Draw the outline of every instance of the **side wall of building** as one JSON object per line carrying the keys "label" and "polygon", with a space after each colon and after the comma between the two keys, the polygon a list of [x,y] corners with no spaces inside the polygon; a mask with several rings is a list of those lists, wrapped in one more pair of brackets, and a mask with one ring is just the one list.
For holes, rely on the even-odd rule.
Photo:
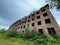
{"label": "side wall of building", "polygon": [[10,29],[14,29],[20,31],[20,32],[24,32],[26,27],[29,27],[31,31],[32,29],[33,31],[33,29],[39,32],[40,31],[44,34],[48,36],[50,36],[49,32],[50,34],[52,30],[55,34],[56,31],[56,34],[60,34],[59,26],[58,25],[52,14],[49,9],[49,6],[44,6],[44,7],[37,11],[32,14],[30,14],[30,15],[25,17],[20,20],[19,20],[14,24],[10,26]]}

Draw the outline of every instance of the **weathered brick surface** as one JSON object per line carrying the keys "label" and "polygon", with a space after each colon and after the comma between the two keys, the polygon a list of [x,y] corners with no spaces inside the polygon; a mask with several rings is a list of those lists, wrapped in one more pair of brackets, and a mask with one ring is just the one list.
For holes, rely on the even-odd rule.
{"label": "weathered brick surface", "polygon": [[[21,32],[23,32],[24,31],[27,26],[28,28],[29,26],[30,30],[35,29],[37,32],[39,28],[40,29],[43,29],[43,33],[48,36],[50,36],[47,28],[49,28],[54,27],[56,34],[60,34],[59,26],[58,25],[52,14],[49,9],[49,5],[48,4],[46,5],[39,10],[36,11],[28,16],[25,17],[15,22],[11,25],[9,29],[13,30],[17,30]],[[46,24],[45,21],[45,19],[50,19],[51,23]],[[41,25],[36,24],[38,23],[36,22],[41,21]],[[43,16],[44,13],[47,13],[47,16]],[[40,16],[39,20],[38,18],[37,20],[37,16]],[[32,23],[34,23],[34,26],[32,26]],[[31,19],[35,18],[34,19],[34,20]],[[30,20],[29,22],[27,21]],[[44,11],[43,9],[44,9],[45,9]],[[43,11],[42,13],[42,9]],[[25,24],[25,28],[24,27]]]}

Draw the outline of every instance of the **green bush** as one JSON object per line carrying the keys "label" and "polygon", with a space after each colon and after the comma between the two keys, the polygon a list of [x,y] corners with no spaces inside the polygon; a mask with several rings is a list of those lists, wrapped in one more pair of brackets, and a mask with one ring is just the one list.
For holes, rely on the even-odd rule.
{"label": "green bush", "polygon": [[23,33],[23,38],[29,39],[33,38],[32,39],[37,36],[37,32],[34,30],[29,30],[29,28],[26,28],[24,34]]}
{"label": "green bush", "polygon": [[7,35],[5,36],[10,37],[19,37],[19,32],[15,30],[9,30],[11,31],[7,31]]}
{"label": "green bush", "polygon": [[19,32],[19,34],[18,38],[23,38],[23,34],[25,34],[23,32]]}
{"label": "green bush", "polygon": [[0,32],[1,33],[5,33],[7,31],[5,29],[1,29]]}
{"label": "green bush", "polygon": [[30,37],[31,39],[31,31],[27,28],[26,27],[24,34],[23,33],[23,38],[29,39]]}

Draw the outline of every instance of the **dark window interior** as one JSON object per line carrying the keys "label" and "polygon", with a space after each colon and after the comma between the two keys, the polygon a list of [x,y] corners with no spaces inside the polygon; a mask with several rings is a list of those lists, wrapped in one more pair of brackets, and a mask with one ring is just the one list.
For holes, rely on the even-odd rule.
{"label": "dark window interior", "polygon": [[31,19],[34,20],[34,18]]}
{"label": "dark window interior", "polygon": [[28,17],[24,18],[27,19],[27,18]]}
{"label": "dark window interior", "polygon": [[23,30],[22,32],[24,32]]}
{"label": "dark window interior", "polygon": [[41,11],[44,12],[46,10],[44,9]]}
{"label": "dark window interior", "polygon": [[26,21],[25,22],[26,24]]}
{"label": "dark window interior", "polygon": [[30,16],[29,17],[30,19]]}
{"label": "dark window interior", "polygon": [[38,29],[39,34],[43,34],[43,29]]}
{"label": "dark window interior", "polygon": [[32,26],[34,26],[34,23],[32,23]]}
{"label": "dark window interior", "polygon": [[21,27],[22,29],[22,26]]}
{"label": "dark window interior", "polygon": [[22,23],[24,24],[24,20]]}
{"label": "dark window interior", "polygon": [[54,27],[50,27],[52,28],[47,28],[50,35],[51,34],[56,34]]}
{"label": "dark window interior", "polygon": [[39,11],[37,11],[36,14],[39,14]]}
{"label": "dark window interior", "polygon": [[39,17],[41,16],[37,16],[37,19],[41,18]]}
{"label": "dark window interior", "polygon": [[24,27],[25,29],[25,24]]}
{"label": "dark window interior", "polygon": [[50,19],[46,19],[45,21],[46,25],[47,23],[51,23]]}
{"label": "dark window interior", "polygon": [[38,25],[41,25],[41,21],[38,21]]}
{"label": "dark window interior", "polygon": [[34,16],[34,14],[31,15]]}
{"label": "dark window interior", "polygon": [[43,15],[44,17],[48,15],[49,14],[45,13]]}
{"label": "dark window interior", "polygon": [[30,20],[27,21],[30,22]]}

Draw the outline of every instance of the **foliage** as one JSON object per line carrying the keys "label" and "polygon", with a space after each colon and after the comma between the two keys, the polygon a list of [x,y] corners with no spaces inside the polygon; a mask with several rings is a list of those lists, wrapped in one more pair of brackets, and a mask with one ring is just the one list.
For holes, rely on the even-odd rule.
{"label": "foliage", "polygon": [[49,3],[51,8],[57,7],[55,8],[58,10],[60,10],[60,0],[47,0],[48,4]]}
{"label": "foliage", "polygon": [[23,38],[26,38],[27,39],[31,37],[31,33],[29,29],[27,28],[26,27],[24,34],[23,33]]}
{"label": "foliage", "polygon": [[[25,32],[18,32],[15,30],[6,31],[6,32],[0,34],[0,45],[10,45],[11,44],[11,45],[60,45],[60,36],[57,36],[55,35],[56,37],[48,38],[47,36],[44,35],[38,35],[38,33],[37,34],[35,30],[29,30],[29,28],[26,28]],[[7,35],[6,37],[13,37],[13,38],[8,38],[7,39],[4,36]],[[9,42],[11,42],[10,44]],[[16,38],[16,37],[18,37]],[[1,41],[3,41],[1,42]],[[4,42],[2,43],[2,42]],[[13,44],[13,43],[15,43]],[[5,43],[4,43],[5,42]],[[7,43],[8,43],[8,44]]]}
{"label": "foliage", "polygon": [[1,29],[0,32],[1,33],[5,33],[7,31],[5,29]]}
{"label": "foliage", "polygon": [[19,33],[15,30],[9,30],[11,31],[7,31],[7,35],[5,36],[10,37],[19,37]]}
{"label": "foliage", "polygon": [[26,28],[24,33],[23,36],[24,38],[29,39],[34,37],[38,34],[33,30],[29,30],[29,28]]}

